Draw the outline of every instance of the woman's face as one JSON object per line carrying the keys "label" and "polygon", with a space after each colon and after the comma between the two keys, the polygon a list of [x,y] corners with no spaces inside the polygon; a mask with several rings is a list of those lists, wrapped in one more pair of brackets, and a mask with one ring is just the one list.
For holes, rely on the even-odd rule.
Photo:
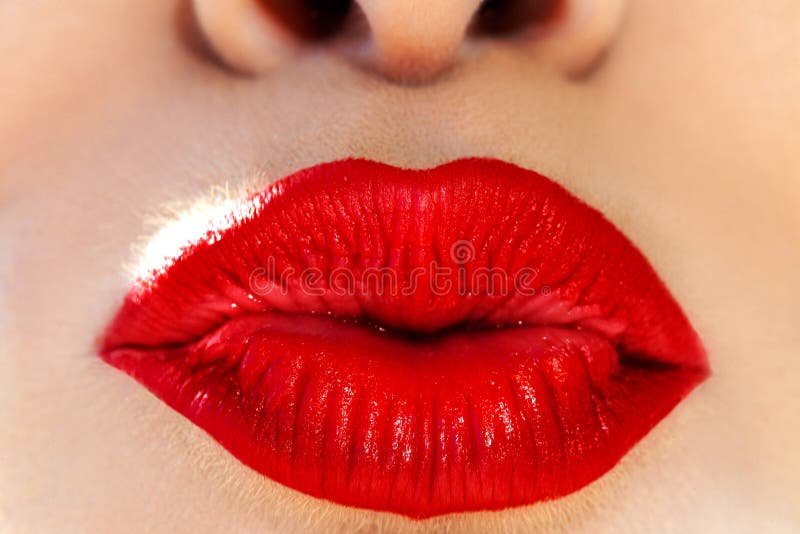
{"label": "woman's face", "polygon": [[[291,41],[274,26],[228,15],[237,9],[203,1],[200,26],[230,65],[255,71],[246,77],[215,60],[197,43],[191,7],[186,2],[77,0],[67,7],[51,2],[9,2],[0,8],[0,72],[0,347],[0,523],[13,531],[249,531],[506,530],[633,531],[797,529],[800,482],[797,375],[800,314],[800,151],[800,4],[792,0],[756,2],[626,0],[617,26],[605,21],[600,29],[551,29],[532,37],[462,35],[459,30],[478,8],[475,1],[430,0],[419,21],[403,1],[362,0],[368,23],[328,42]],[[565,498],[506,510],[436,517],[426,521],[338,505],[290,490],[243,466],[213,440],[134,381],[96,357],[97,340],[123,298],[149,237],[192,206],[262,187],[298,169],[346,157],[362,157],[402,167],[424,168],[472,155],[502,159],[544,173],[605,214],[642,250],[688,315],[708,350],[712,375],[604,476]],[[582,0],[581,6],[612,21],[613,2]],[[433,35],[430,47],[414,45]],[[254,43],[237,37],[255,32]]]}

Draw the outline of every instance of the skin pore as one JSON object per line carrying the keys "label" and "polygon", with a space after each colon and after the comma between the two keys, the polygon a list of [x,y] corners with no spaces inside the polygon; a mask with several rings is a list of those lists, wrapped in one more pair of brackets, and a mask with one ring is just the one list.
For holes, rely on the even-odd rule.
{"label": "skin pore", "polygon": [[[789,530],[799,522],[800,434],[797,430],[800,312],[800,160],[795,133],[800,122],[800,4],[792,0],[765,3],[626,1],[609,46],[556,34],[533,45],[508,39],[478,41],[466,36],[444,63],[432,60],[423,72],[406,72],[407,63],[348,42],[287,49],[254,76],[244,76],[210,59],[187,41],[186,2],[79,0],[66,7],[46,1],[0,4],[0,53],[0,342],[0,530],[15,531],[350,531],[580,531]],[[646,255],[685,310],[707,346],[713,375],[644,439],[607,476],[565,499],[505,511],[440,517],[424,522],[321,502],[273,483],[244,467],[204,433],[129,378],[95,358],[95,340],[124,295],[148,237],[193,206],[213,204],[312,164],[353,156],[409,167],[428,167],[460,157],[490,156],[543,172],[606,214]],[[451,2],[430,2],[432,20],[443,20]],[[589,56],[593,67],[578,77],[568,74]],[[390,16],[379,23],[388,36],[398,22]]]}

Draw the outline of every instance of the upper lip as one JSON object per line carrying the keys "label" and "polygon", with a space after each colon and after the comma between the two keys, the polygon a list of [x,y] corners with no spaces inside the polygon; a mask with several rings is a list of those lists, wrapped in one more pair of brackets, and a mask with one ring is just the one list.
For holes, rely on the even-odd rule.
{"label": "upper lip", "polygon": [[[196,422],[247,464],[289,486],[343,503],[400,512],[416,516],[525,503],[570,492],[602,474],[709,372],[701,343],[682,311],[641,253],[603,216],[545,177],[498,160],[464,159],[426,170],[405,170],[365,160],[345,160],[305,169],[242,201],[229,215],[227,226],[211,230],[167,263],[137,281],[102,338],[101,356],[138,379],[177,410]],[[561,439],[547,443],[545,423],[534,421],[534,409],[554,412]],[[290,430],[290,466],[282,466],[282,440],[263,437],[267,425],[275,435]],[[367,404],[358,415],[346,412],[342,398],[347,388]],[[506,417],[514,432],[485,441],[477,438]],[[401,477],[430,477],[424,488],[398,490]],[[348,419],[383,420],[370,433],[349,427]],[[305,421],[304,403],[310,403],[325,416],[315,423]],[[408,439],[405,472],[396,455],[402,435]],[[420,386],[432,391],[433,407],[419,404]],[[577,380],[571,357],[578,357],[589,380]],[[406,368],[408,359],[424,352],[428,359]],[[363,381],[379,382],[380,402]],[[289,368],[269,382],[281,360]],[[530,399],[515,390],[525,380]],[[347,483],[331,485],[330,479],[346,475]],[[396,373],[415,372],[414,384]],[[441,449],[442,437],[460,442]],[[495,377],[511,383],[494,390]],[[221,412],[207,406],[207,401],[226,407]],[[417,439],[408,438],[412,418]],[[270,356],[280,341],[281,356]],[[516,403],[508,417],[509,398]],[[314,463],[321,454],[328,463]]]}

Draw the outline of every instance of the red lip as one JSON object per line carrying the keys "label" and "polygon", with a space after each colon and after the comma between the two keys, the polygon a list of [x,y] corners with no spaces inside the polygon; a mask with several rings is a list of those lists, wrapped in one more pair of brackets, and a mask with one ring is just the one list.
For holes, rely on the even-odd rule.
{"label": "red lip", "polygon": [[303,170],[244,201],[230,216],[226,228],[211,230],[162,269],[137,282],[105,334],[100,353],[106,361],[133,376],[164,401],[205,430],[245,464],[286,486],[343,504],[395,512],[420,518],[444,513],[521,505],[570,493],[601,476],[709,373],[704,351],[686,317],[640,252],[604,217],[553,182],[533,172],[497,160],[466,159],[427,170],[404,170],[364,160],[339,161]]}

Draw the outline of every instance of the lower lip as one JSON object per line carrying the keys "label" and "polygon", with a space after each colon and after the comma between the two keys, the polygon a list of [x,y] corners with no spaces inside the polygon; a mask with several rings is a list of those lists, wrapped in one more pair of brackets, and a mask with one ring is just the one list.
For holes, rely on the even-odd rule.
{"label": "lower lip", "polygon": [[[249,200],[247,214],[191,245],[168,265],[137,282],[106,333],[100,356],[136,379],[208,433],[246,465],[294,489],[346,505],[397,512],[417,519],[445,513],[522,505],[571,493],[596,479],[610,468],[709,373],[702,347],[682,312],[639,252],[601,215],[536,173],[491,160],[464,160],[426,171],[405,171],[370,162],[350,161],[322,165],[299,173]],[[526,267],[534,267],[539,292],[487,295],[474,288],[462,293],[463,276],[476,268],[453,255],[452,243],[469,244],[470,261],[483,265],[504,265],[509,279]],[[390,297],[368,288],[357,295],[332,294],[329,277],[336,259],[360,276],[368,265],[391,265],[400,286]],[[309,295],[298,278],[281,281],[288,293],[253,295],[252,274],[272,259],[282,267],[315,267],[328,284],[321,295]],[[410,270],[431,256],[451,267],[451,293],[437,294],[426,284],[404,294]],[[541,209],[538,217],[530,218],[509,209]],[[503,223],[506,233],[491,233]],[[515,199],[501,208],[499,199]],[[410,212],[397,210],[410,201]]]}

